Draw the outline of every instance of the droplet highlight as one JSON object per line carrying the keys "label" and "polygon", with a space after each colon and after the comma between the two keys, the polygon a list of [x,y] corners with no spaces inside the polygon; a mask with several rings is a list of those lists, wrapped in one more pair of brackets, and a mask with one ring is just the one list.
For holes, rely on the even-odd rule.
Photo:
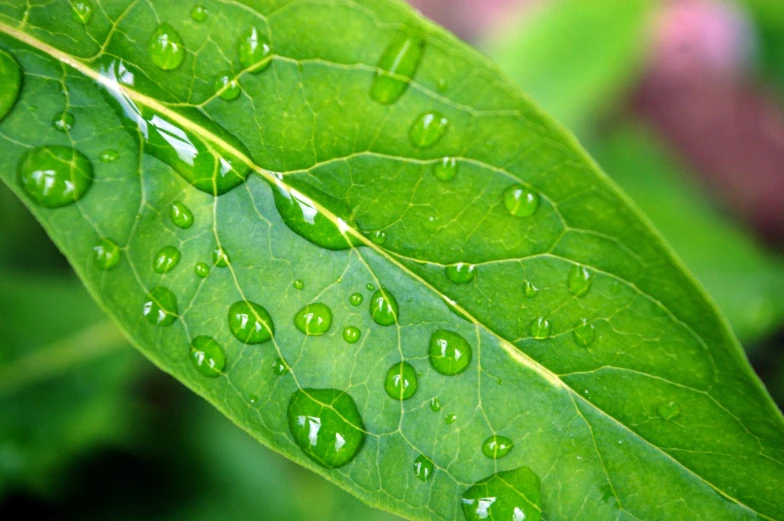
{"label": "droplet highlight", "polygon": [[573,329],[573,337],[576,344],[581,347],[589,347],[594,341],[596,334],[594,325],[586,319],[581,319],[580,324]]}
{"label": "droplet highlight", "polygon": [[442,407],[442,405],[440,401],[437,397],[433,397],[430,401],[429,405],[431,410],[436,413],[441,411]]}
{"label": "droplet highlight", "polygon": [[214,378],[220,375],[224,371],[226,360],[225,353],[221,347],[213,338],[206,336],[198,336],[193,339],[190,348],[190,359],[193,366],[202,376],[209,378]]}
{"label": "droplet highlight", "polygon": [[73,148],[57,145],[35,147],[23,156],[18,168],[18,178],[22,187],[31,198],[40,205],[47,208],[56,208],[66,206],[79,200],[86,194],[93,182],[93,167],[89,160],[82,154]]}
{"label": "droplet highlight", "polygon": [[229,101],[235,100],[241,95],[242,90],[236,77],[230,72],[224,72],[217,75],[213,83],[213,86],[217,95],[222,99]]}
{"label": "droplet highlight", "polygon": [[540,479],[534,471],[526,466],[514,470],[497,473],[477,483],[465,492],[461,501],[466,521],[494,520],[513,521],[541,521],[540,497],[541,491]]}
{"label": "droplet highlight", "polygon": [[378,230],[377,231],[371,232],[368,236],[373,244],[382,245],[387,241],[387,235],[384,231]]}
{"label": "droplet highlight", "polygon": [[377,64],[377,69],[370,92],[371,99],[383,104],[392,104],[400,98],[407,88],[411,79],[418,68],[425,46],[425,39],[406,32],[401,32],[396,35],[383,52]]}
{"label": "droplet highlight", "polygon": [[448,376],[453,376],[461,373],[466,370],[470,363],[472,358],[472,348],[466,339],[459,334],[454,332],[442,329],[438,329],[431,334],[429,349],[429,356],[431,364],[438,373]]}
{"label": "droplet highlight", "polygon": [[538,293],[538,288],[530,281],[527,280],[523,282],[523,287],[524,293],[526,298],[531,298],[535,297]]}
{"label": "droplet highlight", "polygon": [[454,179],[458,172],[458,164],[456,158],[445,157],[433,165],[433,175],[439,180],[443,182],[448,182]]}
{"label": "droplet highlight", "polygon": [[361,305],[364,300],[363,294],[359,293],[354,293],[349,296],[349,301],[351,305],[356,307],[360,305]]}
{"label": "droplet highlight", "polygon": [[292,284],[295,289],[299,291],[305,288],[305,286],[304,281],[300,279],[295,279]]}
{"label": "droplet highlight", "polygon": [[110,163],[116,161],[119,157],[119,153],[115,150],[111,149],[107,149],[102,152],[99,157],[102,162],[106,163]]}
{"label": "droplet highlight", "polygon": [[445,424],[450,425],[456,422],[458,418],[457,415],[453,414],[448,414],[445,418]]}
{"label": "droplet highlight", "polygon": [[532,324],[530,328],[530,333],[533,338],[539,340],[547,339],[550,335],[551,331],[551,325],[549,321],[543,317],[538,317]]}
{"label": "droplet highlight", "polygon": [[416,371],[408,362],[399,362],[390,367],[385,377],[384,387],[388,395],[392,398],[398,400],[406,400],[412,397],[416,392],[418,385]]}
{"label": "droplet highlight", "polygon": [[457,284],[465,284],[473,281],[476,275],[476,266],[472,264],[462,263],[459,263],[450,265],[445,268],[446,274],[449,280]]}
{"label": "droplet highlight", "polygon": [[313,303],[307,305],[296,314],[294,320],[295,326],[303,333],[310,336],[317,336],[325,334],[330,328],[332,321],[332,313],[331,308],[322,303]]}
{"label": "droplet highlight", "polygon": [[677,404],[673,400],[668,402],[664,402],[658,405],[656,410],[658,415],[664,420],[669,421],[675,419],[680,413],[680,409]]}
{"label": "droplet highlight", "polygon": [[200,23],[205,21],[207,17],[208,13],[207,9],[202,5],[196,5],[193,6],[190,12],[190,15],[193,20]]}
{"label": "droplet highlight", "polygon": [[396,323],[399,315],[399,307],[396,299],[388,290],[381,288],[372,295],[370,301],[370,312],[373,319],[377,324],[384,326],[390,326]]}
{"label": "droplet highlight", "polygon": [[226,267],[230,264],[230,260],[229,256],[224,249],[220,247],[216,247],[213,251],[212,258],[214,266],[221,268]]}
{"label": "droplet highlight", "polygon": [[422,114],[414,123],[411,128],[409,134],[410,140],[413,145],[418,148],[427,148],[433,146],[441,140],[446,132],[450,123],[448,119],[438,112],[435,111]]}
{"label": "droplet highlight", "polygon": [[361,331],[356,327],[352,326],[348,326],[344,328],[344,329],[342,334],[343,338],[347,343],[352,344],[358,342],[361,336]]}
{"label": "droplet highlight", "polygon": [[102,270],[110,270],[117,266],[121,259],[121,251],[118,245],[110,239],[106,238],[101,238],[93,248],[93,258],[97,267]]}
{"label": "droplet highlight", "polygon": [[170,221],[176,226],[182,229],[188,229],[192,227],[194,223],[194,216],[190,209],[183,203],[179,201],[175,201],[170,208]]}
{"label": "droplet highlight", "polygon": [[567,283],[569,291],[574,296],[579,297],[584,296],[590,290],[593,280],[593,275],[589,269],[584,266],[576,265],[570,270]]}
{"label": "droplet highlight", "polygon": [[94,9],[91,0],[76,0],[71,3],[72,8],[73,18],[77,21],[83,24],[88,24],[92,17]]}
{"label": "droplet highlight", "polygon": [[538,193],[531,189],[523,185],[517,184],[506,189],[503,196],[504,204],[510,215],[517,217],[528,217],[536,213],[540,205],[540,197]]}
{"label": "droplet highlight", "polygon": [[514,445],[513,441],[505,436],[494,435],[485,440],[482,446],[482,451],[485,456],[491,459],[498,459],[507,455],[512,449]]}
{"label": "droplet highlight", "polygon": [[62,132],[66,132],[70,131],[73,127],[75,123],[75,118],[70,112],[63,111],[55,115],[52,123],[55,130]]}
{"label": "droplet highlight", "polygon": [[288,373],[289,367],[286,361],[279,357],[273,360],[272,367],[272,372],[277,376],[282,376]]}
{"label": "droplet highlight", "polygon": [[194,269],[194,273],[200,278],[205,278],[209,275],[210,269],[206,263],[200,262],[195,265]]}
{"label": "droplet highlight", "polygon": [[151,37],[148,47],[150,58],[154,65],[164,70],[168,71],[176,69],[183,63],[185,56],[185,50],[183,41],[180,35],[172,26],[167,23],[162,23],[156,29]]}
{"label": "droplet highlight", "polygon": [[166,246],[159,251],[155,256],[153,263],[153,268],[156,273],[162,274],[167,273],[173,269],[179,264],[181,257],[181,253],[175,246]]}
{"label": "droplet highlight", "polygon": [[22,83],[22,69],[16,60],[11,54],[0,48],[0,122],[6,117],[13,107],[18,99]]}
{"label": "droplet highlight", "polygon": [[167,288],[162,286],[158,286],[149,291],[143,305],[143,316],[150,324],[163,327],[170,326],[176,321],[178,313],[178,306],[177,299],[173,292]]}
{"label": "droplet highlight", "polygon": [[233,303],[229,310],[228,317],[229,328],[233,336],[242,343],[254,345],[264,343],[270,340],[274,334],[274,324],[272,319],[266,308],[254,302],[244,300]]}
{"label": "droplet highlight", "polygon": [[259,73],[266,69],[271,63],[271,47],[268,38],[255,27],[253,27],[241,34],[238,44],[238,54],[242,67],[249,70],[254,73]]}
{"label": "droplet highlight", "polygon": [[423,482],[427,482],[432,476],[434,472],[435,468],[433,463],[430,459],[423,455],[419,455],[415,460],[413,466],[414,473],[416,478]]}

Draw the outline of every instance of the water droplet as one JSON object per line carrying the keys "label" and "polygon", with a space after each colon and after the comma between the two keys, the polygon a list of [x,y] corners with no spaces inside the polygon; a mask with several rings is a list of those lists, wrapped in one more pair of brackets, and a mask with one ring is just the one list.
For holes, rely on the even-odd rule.
{"label": "water droplet", "polygon": [[611,289],[611,293],[613,294],[617,294],[619,293],[621,289],[621,285],[619,281],[616,280],[612,282]]}
{"label": "water droplet", "polygon": [[434,145],[441,140],[448,128],[449,124],[449,120],[438,112],[433,111],[422,114],[411,127],[409,135],[411,142],[415,147],[422,148],[426,148]]}
{"label": "water droplet", "polygon": [[361,336],[361,331],[356,327],[352,326],[348,326],[344,328],[342,335],[344,340],[348,343],[351,344],[357,343]]}
{"label": "water droplet", "polygon": [[575,265],[570,271],[568,278],[568,288],[571,294],[577,297],[580,297],[584,295],[590,290],[592,283],[593,275],[586,267],[579,265]]}
{"label": "water droplet", "polygon": [[249,397],[249,402],[252,404],[257,404],[259,401],[259,396],[255,394],[251,394]]}
{"label": "water droplet", "polygon": [[472,358],[472,349],[467,340],[457,333],[441,329],[438,329],[432,333],[430,340],[430,346],[429,355],[432,366],[440,373],[444,375],[451,376],[456,375],[466,370],[470,363]]}
{"label": "water droplet", "polygon": [[443,77],[438,79],[437,86],[438,90],[442,92],[445,92],[448,88],[449,87],[448,82],[445,77],[444,79]]}
{"label": "water droplet", "polygon": [[436,178],[441,181],[446,182],[453,180],[456,176],[458,172],[458,164],[456,158],[445,157],[436,163],[433,168],[433,173]]}
{"label": "water droplet", "polygon": [[219,267],[226,267],[229,265],[230,261],[229,255],[227,254],[225,250],[220,247],[216,247],[213,251],[212,258],[214,266]]}
{"label": "water droplet", "polygon": [[57,145],[36,147],[26,153],[19,165],[18,174],[20,183],[29,196],[42,206],[49,208],[56,208],[71,204],[82,198],[93,183],[93,169],[89,160],[82,154],[73,148]]}
{"label": "water droplet", "polygon": [[408,362],[399,362],[390,367],[387,373],[385,380],[384,387],[388,395],[394,399],[401,400],[405,400],[411,398],[416,392],[418,385],[416,371]]}
{"label": "water droplet", "polygon": [[296,314],[294,320],[295,326],[302,332],[308,335],[313,336],[322,335],[328,331],[332,322],[332,311],[328,306],[322,303],[313,303],[307,305]]}
{"label": "water droplet", "polygon": [[169,289],[162,286],[154,287],[148,294],[143,305],[143,315],[150,324],[160,326],[170,326],[176,321],[178,312],[177,298]]}
{"label": "water droplet", "polygon": [[370,233],[369,236],[371,242],[377,245],[383,245],[387,239],[387,235],[384,231],[378,230]]}
{"label": "water droplet", "polygon": [[271,48],[268,39],[265,35],[260,33],[256,27],[252,27],[243,33],[240,37],[238,44],[238,53],[241,65],[246,69],[254,73],[259,73],[266,69],[271,63]]}
{"label": "water droplet", "polygon": [[228,101],[236,100],[240,95],[242,90],[236,77],[230,72],[224,72],[217,75],[213,83],[216,94],[221,98]]}
{"label": "water droplet", "polygon": [[96,264],[101,270],[109,270],[115,267],[121,259],[121,251],[118,245],[110,239],[106,238],[101,238],[93,249],[93,257]]}
{"label": "water droplet", "polygon": [[366,436],[363,421],[354,401],[347,393],[333,389],[303,389],[294,392],[290,398],[287,415],[289,427],[296,442],[303,452],[317,463],[327,468],[338,468],[350,462],[362,448]]}
{"label": "water droplet", "polygon": [[536,212],[540,205],[540,197],[538,193],[527,187],[517,184],[506,189],[503,196],[505,206],[510,214],[517,217],[527,217],[532,215]]}
{"label": "water droplet", "polygon": [[494,435],[485,440],[482,446],[482,451],[485,456],[492,459],[497,459],[505,456],[511,451],[514,445],[512,440],[504,436]]}
{"label": "water droplet", "polygon": [[371,283],[367,283],[369,284],[366,284],[366,289],[369,291],[373,291],[375,290],[375,286]]}
{"label": "water droplet", "polygon": [[300,279],[297,279],[292,282],[294,288],[299,291],[300,290],[304,289],[305,287],[304,281]]}
{"label": "water droplet", "polygon": [[532,282],[526,280],[523,283],[524,293],[527,298],[532,298],[536,296],[539,290]]}
{"label": "water droplet", "polygon": [[161,274],[167,273],[177,266],[181,258],[181,253],[175,246],[166,246],[159,251],[156,255],[153,262],[153,267],[155,272]]}
{"label": "water droplet", "polygon": [[586,319],[581,319],[580,325],[577,326],[573,331],[573,337],[576,344],[582,347],[587,347],[591,345],[595,338],[595,326]]}
{"label": "water droplet", "polygon": [[448,425],[450,425],[454,423],[458,419],[457,415],[453,414],[450,414],[445,417],[445,423]]}
{"label": "water droplet", "polygon": [[75,120],[74,116],[70,112],[63,111],[55,115],[52,123],[55,129],[61,132],[66,132],[70,131],[73,127]]}
{"label": "water droplet", "polygon": [[221,347],[213,338],[205,336],[198,336],[192,340],[190,350],[190,358],[192,363],[196,370],[204,376],[210,378],[214,378],[220,375],[224,368],[226,360],[224,351]]}
{"label": "water droplet", "polygon": [[267,310],[262,306],[254,302],[242,300],[236,302],[230,307],[228,315],[228,321],[230,330],[235,338],[241,342],[248,344],[260,344],[269,341],[274,334],[274,324],[272,319]]}
{"label": "water droplet", "polygon": [[428,481],[432,476],[434,472],[434,465],[432,461],[428,458],[423,455],[416,458],[413,465],[415,476],[418,479],[423,482]]}
{"label": "water droplet", "polygon": [[202,22],[206,20],[208,13],[207,9],[202,5],[196,5],[193,6],[190,12],[190,15],[193,20],[198,22]]}
{"label": "water droplet", "polygon": [[349,300],[350,304],[355,307],[361,305],[364,300],[363,294],[359,293],[354,293],[350,295]]}
{"label": "water droplet", "polygon": [[172,204],[170,208],[170,218],[172,223],[176,226],[183,229],[189,229],[194,223],[194,217],[191,211],[184,203],[177,201]]}
{"label": "water droplet", "polygon": [[0,48],[0,84],[3,88],[0,88],[0,122],[4,119],[14,106],[18,98],[21,89],[22,77],[22,70],[18,63],[12,55]]}
{"label": "water droplet", "polygon": [[442,408],[442,405],[440,401],[437,397],[435,397],[431,399],[430,404],[430,409],[434,412],[440,412]]}
{"label": "water droplet", "polygon": [[283,358],[278,357],[273,361],[272,368],[273,374],[278,376],[282,376],[288,373],[289,369],[287,362]]}
{"label": "water droplet", "polygon": [[397,301],[393,295],[387,290],[381,288],[372,295],[370,301],[370,312],[373,319],[377,324],[384,326],[389,326],[396,323],[399,315],[399,309]]}
{"label": "water droplet", "polygon": [[109,163],[113,162],[119,158],[119,154],[116,150],[110,149],[105,149],[100,155],[100,160],[105,163]]}
{"label": "water droplet", "polygon": [[209,275],[210,269],[206,263],[200,262],[195,265],[194,270],[195,274],[201,278],[205,278]]}
{"label": "water droplet", "polygon": [[177,68],[183,63],[185,56],[184,44],[180,35],[172,26],[167,23],[162,23],[157,27],[152,36],[149,43],[149,51],[151,60],[155,65],[164,70],[172,70]]}
{"label": "water droplet", "polygon": [[377,69],[370,92],[371,99],[383,104],[391,104],[398,100],[406,90],[419,65],[425,46],[425,40],[418,36],[402,32],[396,35],[383,52],[377,65]]}
{"label": "water droplet", "polygon": [[445,270],[446,274],[450,281],[459,284],[463,284],[471,282],[476,277],[476,268],[474,264],[460,263],[447,266]]}
{"label": "water droplet", "polygon": [[497,473],[477,483],[465,492],[461,501],[466,521],[494,520],[515,521],[541,521],[540,494],[541,488],[539,476],[528,467],[522,467],[514,470]]}
{"label": "water droplet", "polygon": [[77,0],[72,2],[72,8],[73,18],[77,21],[81,23],[86,25],[91,20],[93,13],[93,6],[91,0]]}
{"label": "water droplet", "polygon": [[680,409],[674,401],[669,401],[658,405],[656,410],[660,417],[668,421],[672,420],[677,417],[680,413]]}
{"label": "water droplet", "polygon": [[543,317],[538,317],[532,324],[530,328],[530,333],[533,338],[538,340],[547,339],[550,335],[551,329],[551,325],[549,321]]}

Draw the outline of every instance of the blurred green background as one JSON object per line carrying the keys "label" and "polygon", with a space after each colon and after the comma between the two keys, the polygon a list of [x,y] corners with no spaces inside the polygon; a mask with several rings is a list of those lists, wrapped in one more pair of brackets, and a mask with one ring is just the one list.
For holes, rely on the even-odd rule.
{"label": "blurred green background", "polygon": [[[752,363],[780,406],[784,403],[784,203],[784,11],[779,0],[411,0],[415,6],[488,54],[533,98],[578,136],[604,169],[633,198],[714,297],[744,345]],[[19,512],[44,519],[187,520],[394,520],[394,516],[374,511],[318,477],[262,447],[211,408],[142,358],[98,309],[62,257],[24,207],[4,186],[0,190],[0,373],[0,520]]]}

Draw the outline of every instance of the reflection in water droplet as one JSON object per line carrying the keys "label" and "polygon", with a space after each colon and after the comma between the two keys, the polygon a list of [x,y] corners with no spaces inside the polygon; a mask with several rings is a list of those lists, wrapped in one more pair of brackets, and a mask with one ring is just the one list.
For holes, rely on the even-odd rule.
{"label": "reflection in water droplet", "polygon": [[418,385],[417,377],[415,369],[408,362],[399,362],[390,367],[387,373],[385,380],[384,387],[388,395],[394,399],[401,400],[405,400],[411,398],[416,392]]}
{"label": "reflection in water droplet", "polygon": [[61,132],[67,132],[71,130],[74,126],[75,120],[74,116],[68,112],[65,111],[58,113],[54,116],[52,124],[55,129]]}
{"label": "reflection in water droplet", "polygon": [[494,520],[513,521],[541,521],[540,497],[541,491],[540,479],[533,470],[527,467],[522,467],[514,470],[497,473],[477,483],[465,492],[461,501],[466,521]]}
{"label": "reflection in water droplet", "polygon": [[364,299],[363,295],[360,293],[354,293],[349,297],[349,301],[351,305],[356,307],[357,306],[361,305]]}
{"label": "reflection in water droplet", "polygon": [[202,5],[196,5],[193,6],[190,12],[190,15],[193,20],[198,22],[202,22],[206,20],[208,13],[206,8]]}
{"label": "reflection in water droplet", "polygon": [[236,100],[241,94],[241,88],[238,81],[231,72],[224,72],[217,75],[213,83],[214,90],[219,96],[221,98],[228,101]]}
{"label": "reflection in water droplet", "polygon": [[531,282],[527,280],[523,282],[524,293],[527,298],[532,298],[536,296],[538,292],[538,288]]}
{"label": "reflection in water droplet", "polygon": [[304,289],[305,287],[304,281],[300,279],[297,279],[292,282],[294,288],[299,291],[300,290]]}
{"label": "reflection in water droplet", "polygon": [[93,257],[95,262],[99,269],[105,270],[109,270],[115,267],[121,259],[121,251],[118,245],[113,241],[107,238],[101,238],[93,248]]}
{"label": "reflection in water droplet", "polygon": [[361,336],[361,331],[356,327],[352,326],[348,326],[344,328],[344,329],[342,334],[343,338],[347,343],[352,344],[357,343]]}
{"label": "reflection in water droplet", "polygon": [[550,335],[551,329],[551,325],[549,321],[543,317],[538,317],[532,324],[530,328],[530,333],[533,338],[540,340],[548,338]]}
{"label": "reflection in water droplet", "polygon": [[506,189],[503,196],[505,206],[507,210],[512,216],[521,217],[527,217],[533,215],[539,207],[540,203],[540,197],[538,193],[527,187],[517,184]]}
{"label": "reflection in water droplet", "polygon": [[209,275],[210,269],[206,263],[200,262],[195,265],[194,270],[195,274],[201,278],[205,278]]}
{"label": "reflection in water droplet", "polygon": [[595,338],[595,329],[593,324],[586,319],[581,319],[580,323],[573,331],[573,336],[575,343],[581,347],[587,347],[591,345]]}
{"label": "reflection in water droplet", "polygon": [[664,402],[658,405],[656,410],[658,415],[663,419],[668,421],[674,419],[680,414],[680,410],[677,404],[673,400],[668,402]]}
{"label": "reflection in water droplet", "polygon": [[424,482],[428,481],[432,476],[434,472],[434,465],[432,461],[428,458],[423,455],[421,455],[415,459],[413,466],[415,475],[417,479]]}
{"label": "reflection in water droplet", "polygon": [[116,150],[108,149],[103,151],[100,155],[100,160],[105,163],[109,163],[113,162],[119,158],[119,154]]}
{"label": "reflection in water droplet", "polygon": [[73,18],[77,21],[81,23],[86,25],[91,19],[93,15],[93,6],[91,0],[77,0],[72,2],[72,8]]}
{"label": "reflection in water droplet", "polygon": [[458,419],[457,415],[453,414],[450,414],[445,417],[445,422],[447,425],[451,425],[452,424]]}
{"label": "reflection in water droplet", "polygon": [[373,319],[377,324],[384,326],[389,326],[395,324],[399,316],[399,309],[397,301],[393,295],[387,290],[382,288],[378,290],[371,296],[370,303],[370,312]]}
{"label": "reflection in water droplet", "polygon": [[255,26],[246,31],[240,36],[238,44],[238,54],[242,67],[249,70],[254,73],[259,73],[266,69],[271,63],[271,49],[269,41],[265,35],[259,32]]}
{"label": "reflection in water droplet", "polygon": [[456,158],[444,157],[443,159],[436,163],[433,168],[433,173],[435,177],[441,181],[448,182],[455,178],[458,172],[458,164]]}
{"label": "reflection in water droplet", "polygon": [[379,245],[383,245],[387,239],[387,235],[384,231],[379,230],[372,232],[368,235],[372,243]]}
{"label": "reflection in water droplet", "polygon": [[333,389],[306,389],[293,392],[289,403],[287,415],[289,427],[296,443],[307,456],[326,468],[337,468],[347,464],[357,455],[365,441],[365,428],[360,414],[353,399],[347,393]]}
{"label": "reflection in water droplet", "polygon": [[369,291],[373,291],[375,290],[375,286],[371,283],[367,283],[369,284],[366,284],[366,289]]}
{"label": "reflection in water droplet", "polygon": [[278,376],[282,376],[288,373],[289,369],[288,365],[284,359],[278,357],[273,361],[272,368],[273,374]]}
{"label": "reflection in water droplet", "polygon": [[434,145],[440,141],[448,129],[449,123],[448,119],[438,112],[433,111],[422,114],[415,122],[410,129],[409,136],[412,144],[418,148],[426,148]]}
{"label": "reflection in water droplet", "polygon": [[172,325],[177,320],[178,306],[176,296],[169,289],[162,286],[158,286],[149,291],[143,305],[143,315],[150,324],[164,327]]}
{"label": "reflection in water droplet", "polygon": [[89,160],[82,154],[73,148],[56,145],[33,148],[24,155],[18,167],[18,176],[21,186],[30,197],[41,206],[48,208],[56,208],[72,204],[84,196],[92,184],[93,180],[93,169]]}
{"label": "reflection in water droplet", "polygon": [[155,29],[148,46],[151,62],[163,70],[172,70],[177,68],[183,63],[185,56],[184,44],[180,35],[172,26],[167,23],[162,23]]}
{"label": "reflection in water droplet", "polygon": [[570,271],[568,278],[568,288],[571,294],[580,297],[586,294],[590,290],[592,283],[593,275],[586,267],[579,265],[574,265]]}
{"label": "reflection in water droplet", "polygon": [[219,267],[226,267],[229,265],[230,261],[229,255],[220,247],[216,247],[213,251],[212,258],[214,266]]}
{"label": "reflection in water droplet", "polygon": [[295,326],[302,332],[310,336],[317,336],[325,334],[330,328],[332,321],[332,311],[328,306],[322,303],[313,303],[307,305],[296,314],[294,318]]}
{"label": "reflection in water droplet", "polygon": [[192,213],[188,207],[183,203],[179,201],[175,201],[170,208],[170,218],[172,223],[176,226],[183,229],[188,229],[194,224],[194,218]]}
{"label": "reflection in water droplet", "polygon": [[442,405],[440,401],[437,397],[435,397],[431,399],[430,404],[430,409],[434,412],[440,412],[442,408]]}
{"label": "reflection in water droplet", "polygon": [[377,69],[370,92],[371,99],[383,104],[391,104],[400,98],[407,88],[410,81],[418,68],[425,46],[425,40],[421,37],[402,32],[397,34],[383,52],[377,65]]}
{"label": "reflection in water droplet", "polygon": [[269,341],[274,334],[274,324],[272,319],[267,310],[262,306],[254,302],[242,300],[234,303],[229,309],[228,318],[229,328],[235,338],[241,342],[248,344],[260,344]]}
{"label": "reflection in water droplet", "polygon": [[485,456],[492,459],[497,459],[505,456],[511,451],[514,445],[512,440],[504,436],[493,435],[486,440],[485,441],[482,446],[482,451]]}
{"label": "reflection in water droplet", "polygon": [[476,268],[474,264],[458,263],[446,267],[446,274],[450,281],[459,284],[463,284],[471,282],[476,277]]}
{"label": "reflection in water droplet", "polygon": [[166,246],[159,251],[155,256],[153,263],[154,272],[161,274],[167,273],[177,266],[181,258],[181,253],[175,246]]}
{"label": "reflection in water droplet", "polygon": [[190,359],[192,364],[196,370],[204,376],[210,378],[214,378],[220,375],[224,368],[226,360],[224,352],[220,345],[211,337],[203,336],[198,336],[191,341]]}
{"label": "reflection in water droplet", "polygon": [[0,87],[0,120],[1,121],[6,117],[16,103],[21,89],[22,77],[22,70],[18,63],[13,56],[4,50],[0,48]]}
{"label": "reflection in water droplet", "polygon": [[444,375],[451,376],[459,374],[467,369],[472,359],[472,348],[466,339],[457,333],[441,329],[438,329],[432,333],[430,340],[430,346],[429,353],[430,361],[435,370]]}

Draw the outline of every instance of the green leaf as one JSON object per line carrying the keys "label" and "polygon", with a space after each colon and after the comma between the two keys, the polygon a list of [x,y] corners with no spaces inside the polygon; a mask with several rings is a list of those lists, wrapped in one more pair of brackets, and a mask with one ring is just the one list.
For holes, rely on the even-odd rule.
{"label": "green leaf", "polygon": [[[92,1],[92,15],[73,17],[68,2],[0,6],[0,46],[18,62],[24,75],[20,97],[0,125],[2,177],[37,215],[97,299],[152,361],[201,395],[253,436],[374,505],[413,519],[493,519],[504,513],[528,519],[678,519],[772,519],[784,517],[784,501],[777,489],[784,478],[784,424],[715,306],[637,211],[564,131],[532,105],[485,59],[396,0],[204,2],[207,16],[187,17],[193,6],[175,2]],[[391,367],[402,361],[415,368],[416,392],[391,396],[384,387]],[[266,310],[232,331],[230,308],[244,300]],[[485,457],[481,447],[493,436],[505,437],[514,448],[498,460]],[[155,258],[167,246],[178,248],[179,260],[164,273],[155,271]],[[431,335],[441,330],[456,334],[444,340],[435,366],[430,363]],[[175,202],[189,208],[194,222],[185,229],[171,218]],[[401,31],[425,42],[421,54],[401,44]],[[466,344],[473,355],[467,369],[454,373]],[[351,325],[361,330],[358,342],[345,342],[341,331]],[[69,129],[51,124],[64,110],[74,117]],[[414,462],[434,464],[428,480],[415,473]],[[455,158],[455,175],[444,175],[445,158]],[[418,67],[394,67],[394,63],[418,60]],[[412,371],[400,371],[410,386]]]}

